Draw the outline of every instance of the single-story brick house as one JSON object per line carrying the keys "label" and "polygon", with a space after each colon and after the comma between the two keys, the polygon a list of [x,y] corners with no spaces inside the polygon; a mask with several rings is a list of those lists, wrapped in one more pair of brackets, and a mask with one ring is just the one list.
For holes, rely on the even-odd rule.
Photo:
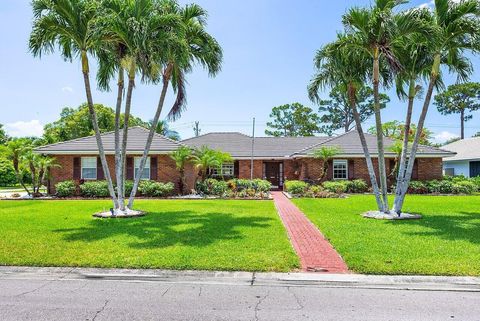
{"label": "single-story brick house", "polygon": [[[155,135],[144,175],[144,178],[166,182],[179,182],[179,174],[169,154],[181,146],[196,148],[204,146],[230,153],[234,159],[233,163],[223,165],[221,171],[215,170],[211,173],[213,177],[222,177],[251,178],[251,162],[253,157],[253,177],[269,180],[275,188],[282,188],[285,180],[300,180],[317,181],[321,173],[323,163],[311,155],[315,150],[324,146],[335,146],[342,151],[332,160],[326,177],[327,180],[360,179],[370,182],[363,152],[357,132],[353,131],[335,137],[257,137],[253,139],[248,135],[232,132],[207,134],[177,142],[160,135]],[[45,146],[35,149],[39,153],[54,156],[61,167],[51,169],[50,189],[53,193],[53,186],[58,182],[72,179],[80,183],[86,180],[102,180],[104,176],[99,159],[95,136]],[[442,177],[442,158],[455,154],[432,146],[421,146],[414,166],[413,179],[424,180],[438,179]],[[129,131],[129,138],[127,146],[127,156],[126,173],[127,179],[133,179],[137,173],[139,162],[149,131],[140,127],[131,127]],[[104,133],[102,137],[110,170],[114,178],[114,133]],[[197,173],[191,165],[186,168],[187,187],[192,189]],[[376,167],[376,136],[367,134],[367,142]],[[395,154],[387,150],[387,172],[393,170]],[[385,138],[386,147],[392,145],[393,141]]]}

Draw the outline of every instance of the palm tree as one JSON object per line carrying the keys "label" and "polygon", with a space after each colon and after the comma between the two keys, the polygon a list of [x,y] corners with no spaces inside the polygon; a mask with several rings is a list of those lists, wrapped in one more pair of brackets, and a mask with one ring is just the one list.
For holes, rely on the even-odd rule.
{"label": "palm tree", "polygon": [[92,28],[98,7],[99,2],[84,0],[60,0],[56,1],[46,0],[33,0],[32,5],[34,17],[33,26],[29,41],[29,46],[30,50],[34,56],[39,57],[44,53],[50,53],[58,46],[62,56],[66,60],[72,61],[75,58],[80,58],[85,89],[89,111],[94,130],[100,158],[103,169],[108,185],[108,189],[114,205],[115,210],[119,208],[118,200],[116,196],[106,158],[96,113],[94,108],[89,75],[90,70],[89,63],[89,53],[95,55],[99,46],[98,40],[94,35]]}
{"label": "palm tree", "polygon": [[[157,123],[156,131],[157,134],[159,134],[173,140],[178,141],[180,140],[180,134],[176,131],[172,129],[171,130],[169,124],[166,120],[162,120]],[[153,120],[149,121],[149,126],[152,126]]]}
{"label": "palm tree", "polygon": [[24,188],[28,195],[31,195],[31,192],[25,184],[23,180],[23,174],[21,170],[23,158],[22,156],[26,150],[31,148],[26,140],[20,139],[11,139],[7,144],[7,156],[12,162],[16,177],[20,185]]}
{"label": "palm tree", "polygon": [[[152,38],[153,55],[151,59],[156,62],[158,66],[162,66],[160,76],[153,81],[161,81],[162,87],[155,115],[152,121],[151,127],[142,158],[140,164],[140,172],[144,168],[155,132],[163,107],[170,83],[176,93],[176,100],[168,114],[168,119],[174,120],[180,116],[186,104],[185,74],[191,72],[194,64],[200,64],[209,72],[210,76],[214,76],[220,71],[222,59],[222,50],[217,42],[205,29],[206,13],[200,6],[193,4],[180,8],[175,1],[167,1],[164,5],[156,9],[157,16],[170,15],[176,15],[180,17],[181,25],[172,32],[169,44]],[[136,177],[127,207],[132,209],[135,195],[138,188],[140,177]]]}
{"label": "palm tree", "polygon": [[430,104],[434,88],[441,82],[441,65],[445,66],[451,72],[457,73],[459,81],[466,81],[473,70],[470,60],[465,55],[466,50],[477,54],[480,50],[480,45],[478,39],[480,36],[479,24],[480,26],[480,4],[478,0],[464,0],[459,2],[450,0],[435,0],[435,8],[429,22],[432,28],[435,32],[429,39],[429,48],[431,48],[431,66],[428,78],[429,81],[425,96],[424,102],[417,126],[417,131],[412,146],[405,172],[401,171],[397,184],[396,195],[393,207],[393,211],[399,214],[401,213],[406,193],[410,182],[417,151],[423,130],[426,117]]}
{"label": "palm tree", "polygon": [[[340,34],[336,42],[329,44],[318,50],[315,59],[315,65],[318,70],[310,82],[308,89],[309,96],[312,101],[317,102],[320,98],[318,94],[319,90],[324,89],[328,87],[332,88],[337,86],[346,92],[353,115],[365,157],[368,171],[372,187],[379,211],[384,211],[388,209],[382,200],[372,159],[367,143],[362,125],[360,116],[356,105],[358,89],[364,86],[366,81],[369,76],[369,67],[371,63],[371,57],[363,52],[354,52],[354,54],[342,44],[347,41],[348,36]],[[382,71],[380,76],[388,78],[388,74]],[[355,65],[355,69],[350,67]]]}
{"label": "palm tree", "polygon": [[381,107],[379,98],[380,74],[381,68],[386,66],[390,68],[391,72],[395,73],[401,70],[402,68],[393,49],[400,40],[406,35],[420,32],[424,29],[412,16],[410,11],[404,12],[400,14],[394,14],[393,10],[399,5],[407,2],[403,0],[375,0],[373,8],[352,8],[343,18],[343,22],[350,37],[347,38],[348,42],[344,44],[352,51],[362,51],[369,55],[373,60],[372,78],[374,94],[374,113],[375,117],[378,155],[378,161],[382,199],[386,207],[385,211],[388,211],[387,184],[387,179],[385,161],[385,152],[382,132]]}
{"label": "palm tree", "polygon": [[322,160],[322,172],[318,180],[322,181],[327,173],[328,172],[329,164],[328,162],[341,152],[341,149],[337,147],[322,147],[316,150],[315,149],[313,156],[318,159]]}
{"label": "palm tree", "polygon": [[[147,76],[151,71],[149,65],[148,52],[149,38],[152,27],[160,31],[169,27],[174,27],[170,19],[159,20],[153,18],[155,1],[149,0],[105,0],[102,7],[103,11],[96,22],[98,38],[102,40],[103,47],[99,55],[100,66],[98,76],[100,86],[104,89],[109,89],[109,83],[116,70],[118,71],[118,81],[117,100],[115,112],[115,169],[117,180],[117,192],[121,211],[125,210],[124,200],[125,196],[125,172],[126,152],[128,137],[128,130],[133,93],[137,72]],[[124,75],[126,71],[128,80],[122,135],[122,141],[120,144],[120,123],[122,99],[124,84]],[[165,39],[165,33],[158,32],[154,35],[160,39]]]}
{"label": "palm tree", "polygon": [[189,147],[183,146],[174,151],[171,155],[171,158],[174,160],[176,167],[179,172],[180,176],[179,187],[181,194],[183,194],[186,185],[185,180],[185,167],[187,163],[191,160],[192,156],[192,151]]}
{"label": "palm tree", "polygon": [[207,178],[209,170],[215,168],[220,169],[224,160],[224,159],[220,152],[209,148],[206,146],[202,146],[201,148],[194,150],[192,158],[192,162],[196,170],[198,171],[201,181],[203,181]]}

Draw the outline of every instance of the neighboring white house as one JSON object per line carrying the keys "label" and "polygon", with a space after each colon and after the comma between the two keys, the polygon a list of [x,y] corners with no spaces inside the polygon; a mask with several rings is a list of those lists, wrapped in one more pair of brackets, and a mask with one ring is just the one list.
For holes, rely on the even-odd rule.
{"label": "neighboring white house", "polygon": [[449,157],[443,159],[443,167],[445,175],[449,175],[454,176],[463,175],[467,177],[471,177],[480,176],[480,137],[475,137],[457,141],[442,147],[443,149],[457,153],[455,156]]}

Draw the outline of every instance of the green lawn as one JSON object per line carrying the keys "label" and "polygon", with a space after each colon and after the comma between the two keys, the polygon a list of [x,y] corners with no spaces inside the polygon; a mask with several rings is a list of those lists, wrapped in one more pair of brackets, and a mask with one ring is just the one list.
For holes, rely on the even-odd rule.
{"label": "green lawn", "polygon": [[288,240],[287,235],[271,201],[223,201],[219,200],[197,201],[165,200],[139,200],[135,203],[139,209],[149,211],[146,217],[131,219],[92,219],[92,213],[110,208],[109,201],[0,201],[0,265],[58,266],[188,269],[265,271],[289,271],[299,266],[298,260]]}
{"label": "green lawn", "polygon": [[382,221],[361,218],[360,213],[376,208],[373,196],[361,195],[343,199],[297,199],[293,201],[320,229],[346,261],[347,265],[355,272],[374,274],[414,274],[437,275],[480,275],[480,196],[407,196],[405,210],[420,213],[424,216],[422,220],[406,221]]}

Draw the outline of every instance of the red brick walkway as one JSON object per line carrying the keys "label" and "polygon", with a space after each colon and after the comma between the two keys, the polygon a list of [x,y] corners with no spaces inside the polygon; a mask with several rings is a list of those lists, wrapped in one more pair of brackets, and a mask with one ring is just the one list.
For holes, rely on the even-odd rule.
{"label": "red brick walkway", "polygon": [[273,198],[278,212],[287,230],[291,242],[296,252],[300,259],[302,271],[311,271],[331,273],[348,273],[348,268],[343,260],[328,241],[306,216],[281,192],[272,192]]}

